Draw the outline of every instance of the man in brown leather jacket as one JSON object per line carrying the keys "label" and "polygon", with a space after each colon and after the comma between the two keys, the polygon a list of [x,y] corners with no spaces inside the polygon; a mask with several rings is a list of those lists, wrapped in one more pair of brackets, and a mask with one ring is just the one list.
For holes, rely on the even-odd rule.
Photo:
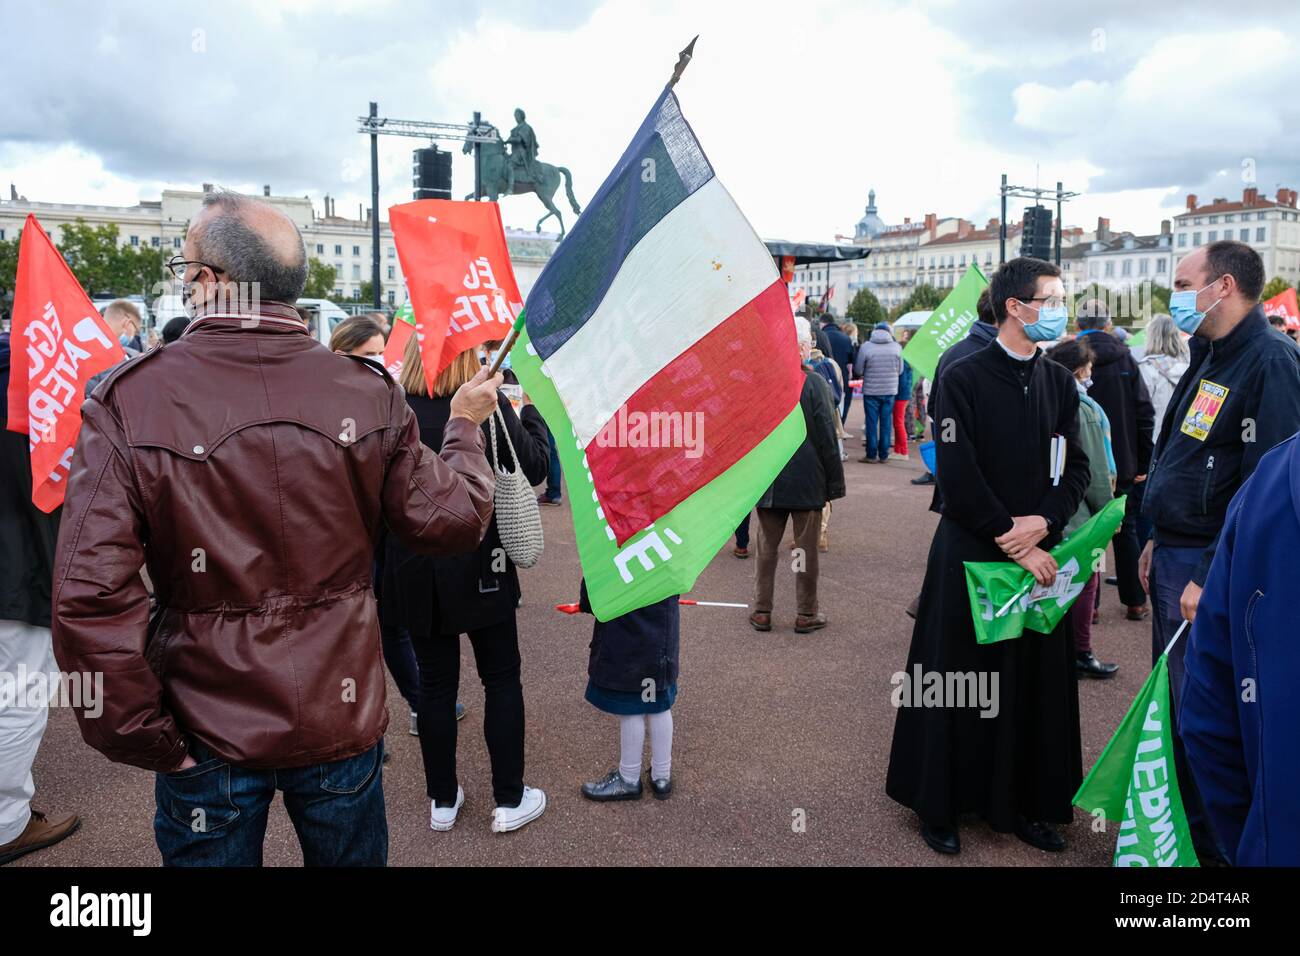
{"label": "man in brown leather jacket", "polygon": [[[55,565],[53,638],[62,669],[103,673],[102,715],[77,712],[84,739],[111,759],[156,771],[156,836],[165,865],[260,865],[267,810],[279,788],[309,865],[382,865],[387,859],[387,834],[381,777],[382,739],[388,720],[371,562],[380,522],[415,551],[448,555],[476,549],[491,520],[494,483],[478,425],[495,409],[499,379],[482,372],[457,393],[440,453],[421,446],[416,422],[399,388],[375,365],[331,352],[312,340],[293,306],[306,280],[305,246],[294,224],[271,205],[229,193],[210,193],[189,228],[182,257],[172,262],[196,318],[179,340],[118,366],[86,402],[66,499]],[[156,608],[151,615],[141,565],[155,588]]]}

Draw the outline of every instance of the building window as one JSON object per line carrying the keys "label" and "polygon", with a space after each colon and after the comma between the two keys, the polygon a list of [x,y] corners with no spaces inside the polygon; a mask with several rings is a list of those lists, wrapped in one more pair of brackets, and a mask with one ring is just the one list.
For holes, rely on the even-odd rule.
{"label": "building window", "polygon": [[1149,272],[1149,259],[1144,258],[1139,261],[1139,275],[1147,275]]}
{"label": "building window", "polygon": [[136,234],[129,237],[130,245],[134,247],[138,247],[140,243],[139,242],[139,238]]}
{"label": "building window", "polygon": [[1249,237],[1249,228],[1243,228],[1239,230],[1239,240],[1244,242],[1248,241]]}
{"label": "building window", "polygon": [[1132,273],[1132,259],[1124,259],[1121,264],[1121,274],[1124,276],[1130,276]]}
{"label": "building window", "polygon": [[337,244],[334,247],[334,254],[337,256],[342,254],[342,246]]}
{"label": "building window", "polygon": [[389,305],[395,305],[395,294],[394,290],[390,289],[387,292],[387,301]]}
{"label": "building window", "polygon": [[1099,274],[1099,270],[1100,264],[1094,261],[1090,265],[1089,270],[1089,274],[1095,279]]}
{"label": "building window", "polygon": [[389,246],[386,251],[387,257],[391,259],[395,257],[395,249],[393,246]]}
{"label": "building window", "polygon": [[352,248],[352,256],[360,256],[360,247],[355,245]]}
{"label": "building window", "polygon": [[395,268],[390,264],[387,268],[387,279],[391,280],[395,279]]}
{"label": "building window", "polygon": [[1256,214],[1256,219],[1259,221],[1263,221],[1267,218],[1265,212],[1261,211]]}
{"label": "building window", "polygon": [[1257,227],[1256,232],[1255,241],[1258,243],[1265,241],[1266,229],[1265,227]]}
{"label": "building window", "polygon": [[1192,242],[1194,246],[1200,246],[1202,239],[1202,233],[1198,231],[1193,233],[1193,237]]}
{"label": "building window", "polygon": [[1166,261],[1163,259],[1157,259],[1156,262],[1156,270],[1157,274],[1163,274],[1166,270]]}
{"label": "building window", "polygon": [[1217,241],[1218,237],[1218,230],[1210,230],[1208,233],[1208,242],[1212,243]]}
{"label": "building window", "polygon": [[1106,261],[1105,264],[1104,275],[1107,277],[1113,277],[1114,273],[1114,261]]}
{"label": "building window", "polygon": [[1235,221],[1235,214],[1226,214],[1224,217],[1224,223],[1230,223]]}
{"label": "building window", "polygon": [[324,254],[324,244],[320,243],[316,243],[315,250],[317,254]]}
{"label": "building window", "polygon": [[1208,217],[1208,224],[1217,224],[1218,220],[1218,215]]}
{"label": "building window", "polygon": [[150,240],[151,247],[156,248],[160,248],[161,244],[161,238],[157,236],[153,236]]}
{"label": "building window", "polygon": [[338,299],[342,298],[343,294],[343,291],[341,287],[336,287],[333,291],[333,298]]}
{"label": "building window", "polygon": [[182,248],[182,241],[180,237],[174,237],[172,241],[172,245],[174,249],[178,249]]}
{"label": "building window", "polygon": [[1177,243],[1179,247],[1185,247],[1187,243],[1187,236],[1185,233],[1181,233],[1178,235],[1178,239]]}
{"label": "building window", "polygon": [[1199,225],[1203,224],[1203,217],[1194,217],[1192,223],[1194,225]]}
{"label": "building window", "polygon": [[361,277],[360,272],[360,264],[353,264],[352,269],[352,280],[360,280]]}

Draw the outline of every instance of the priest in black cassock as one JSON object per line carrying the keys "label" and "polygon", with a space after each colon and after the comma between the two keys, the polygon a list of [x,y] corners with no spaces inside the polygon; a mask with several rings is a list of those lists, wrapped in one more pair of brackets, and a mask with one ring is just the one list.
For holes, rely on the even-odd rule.
{"label": "priest in black cassock", "polygon": [[[1072,821],[1071,800],[1082,778],[1075,652],[1069,614],[1050,636],[1028,631],[1022,637],[990,645],[977,645],[963,562],[1016,561],[1044,585],[1053,584],[1057,567],[1049,552],[1059,541],[1089,482],[1089,465],[1077,433],[1078,394],[1071,373],[1042,354],[1036,344],[1056,339],[1066,330],[1065,290],[1057,267],[1040,259],[1016,258],[999,267],[989,286],[999,334],[986,346],[944,369],[942,422],[936,424],[937,479],[943,508],[931,547],[905,674],[912,693],[900,696],[886,785],[887,795],[917,812],[924,841],[939,853],[959,853],[958,825],[963,814],[977,814],[998,832],[1011,832],[1043,850],[1064,850],[1065,839],[1054,825]],[[931,674],[951,688],[967,676],[996,693],[991,707],[987,701],[923,698],[916,677]],[[1064,442],[1064,466],[1053,461],[1054,438]]]}

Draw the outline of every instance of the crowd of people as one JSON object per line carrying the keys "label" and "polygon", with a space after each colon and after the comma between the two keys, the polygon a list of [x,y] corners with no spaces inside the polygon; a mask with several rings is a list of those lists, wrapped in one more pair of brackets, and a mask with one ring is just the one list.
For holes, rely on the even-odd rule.
{"label": "crowd of people", "polygon": [[[155,836],[164,865],[259,865],[269,806],[279,790],[309,865],[381,865],[388,859],[382,772],[387,715],[385,664],[410,712],[409,732],[419,737],[432,831],[452,830],[465,799],[456,761],[461,635],[467,636],[485,693],[483,727],[491,768],[493,832],[512,832],[544,814],[548,795],[526,784],[526,727],[519,644],[520,580],[496,519],[495,475],[521,471],[544,506],[563,500],[556,441],[528,399],[514,404],[484,362],[497,343],[459,354],[429,384],[414,335],[395,383],[379,366],[391,327],[381,312],[353,317],[333,328],[328,350],[307,333],[313,319],[295,306],[306,278],[306,257],[295,225],[269,204],[222,191],[207,195],[175,265],[192,316],[172,320],[142,349],[139,311],[123,300],[103,313],[130,357],[90,386],[62,514],[44,515],[31,507],[27,438],[4,432],[4,604],[0,608],[0,669],[104,674],[102,714],[77,713],[84,740],[111,759],[155,772]],[[1263,265],[1249,245],[1224,240],[1180,260],[1169,314],[1151,318],[1141,352],[1122,342],[1103,301],[1081,302],[1069,335],[1069,300],[1057,266],[1032,258],[1011,259],[995,272],[968,335],[943,353],[931,382],[914,372],[887,321],[870,328],[795,317],[805,438],[736,532],[735,557],[756,557],[749,625],[763,633],[777,626],[776,571],[788,550],[795,579],[794,632],[807,635],[831,624],[818,596],[819,556],[829,550],[832,503],[846,496],[846,423],[855,391],[863,397],[863,464],[906,458],[928,430],[935,464],[912,483],[930,486],[937,523],[917,600],[907,672],[996,674],[1002,699],[993,715],[967,706],[898,708],[885,790],[917,815],[921,839],[940,854],[960,852],[960,824],[971,815],[1044,851],[1062,851],[1082,768],[1077,681],[1116,674],[1091,645],[1102,590],[1113,584],[1128,621],[1151,621],[1154,662],[1185,620],[1194,627],[1169,655],[1177,707],[1177,776],[1201,863],[1300,859],[1291,685],[1300,660],[1287,643],[1286,563],[1273,542],[1300,541],[1295,435],[1300,429],[1300,349],[1263,317]],[[585,700],[619,721],[617,766],[577,789],[593,802],[670,798],[680,635],[677,597],[593,625]],[[1127,498],[1110,579],[1098,567],[1053,633],[982,646],[976,640],[963,564],[1014,561],[1047,588],[1059,572],[1050,551],[1118,496]],[[33,810],[31,768],[46,721],[45,710],[0,709],[0,863],[65,839],[79,820]],[[255,304],[225,294],[238,284],[257,284]],[[9,377],[8,336],[0,337],[0,374]]]}

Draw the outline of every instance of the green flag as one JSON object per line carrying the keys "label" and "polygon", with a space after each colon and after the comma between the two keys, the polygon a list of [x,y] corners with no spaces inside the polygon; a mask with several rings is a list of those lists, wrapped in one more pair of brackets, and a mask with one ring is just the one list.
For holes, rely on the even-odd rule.
{"label": "green flag", "polygon": [[988,281],[973,262],[957,285],[912,337],[902,352],[902,358],[926,378],[933,380],[940,356],[950,347],[963,339],[977,320],[976,304],[980,294],[988,285]]}
{"label": "green flag", "polygon": [[1172,743],[1171,710],[1167,652],[1162,655],[1116,731],[1072,801],[1086,812],[1120,824],[1113,863],[1116,867],[1175,866],[1198,867],[1178,787]]}
{"label": "green flag", "polygon": [[[789,415],[744,457],[669,512],[619,546],[602,516],[583,448],[574,439],[572,425],[558,393],[523,328],[511,353],[514,371],[555,437],[568,493],[580,563],[595,616],[603,622],[669,596],[689,592],[698,575],[724,545],[804,439],[805,423],[801,406],[796,405]],[[573,581],[575,598],[579,582]]]}
{"label": "green flag", "polygon": [[1058,570],[1054,583],[1049,587],[1038,586],[1031,573],[1013,562],[964,562],[977,643],[988,644],[1020,637],[1025,628],[1045,634],[1053,631],[1087,583],[1106,547],[1123,520],[1126,497],[1114,499],[1050,552],[1057,562]]}

